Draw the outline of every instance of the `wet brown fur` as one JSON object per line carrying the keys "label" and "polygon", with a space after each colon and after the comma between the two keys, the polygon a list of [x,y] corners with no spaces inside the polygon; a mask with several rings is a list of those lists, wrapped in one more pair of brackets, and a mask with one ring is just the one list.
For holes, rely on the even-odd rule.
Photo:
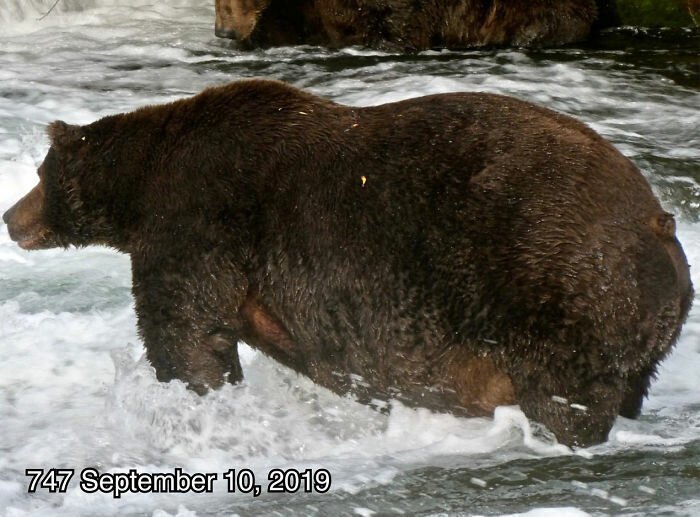
{"label": "wet brown fur", "polygon": [[528,417],[547,425],[564,444],[588,445],[604,440],[617,414],[636,416],[658,365],[675,343],[693,298],[688,268],[671,215],[664,212],[636,167],[589,128],[571,118],[513,98],[475,93],[436,95],[368,108],[345,107],[274,81],[249,80],[205,90],[195,97],[105,118],[83,127],[54,122],[48,130],[53,143],[39,171],[40,186],[5,214],[11,236],[33,248],[104,243],[131,255],[138,326],[159,380],[181,379],[199,393],[242,378],[236,344],[241,339],[338,394],[352,391],[361,400],[396,398],[409,404],[473,415],[490,414],[497,405],[518,403]]}
{"label": "wet brown fur", "polygon": [[412,51],[433,48],[465,48],[491,46],[553,46],[584,40],[588,35],[597,15],[596,0],[462,0],[440,1],[388,0],[217,0],[216,35],[232,38],[249,47],[310,44],[338,47],[358,45],[383,49]]}

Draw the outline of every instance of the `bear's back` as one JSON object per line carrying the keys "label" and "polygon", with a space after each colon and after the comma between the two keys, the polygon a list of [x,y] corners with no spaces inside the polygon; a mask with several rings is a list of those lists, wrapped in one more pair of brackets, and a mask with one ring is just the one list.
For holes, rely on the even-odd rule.
{"label": "bear's back", "polygon": [[[364,109],[322,103],[298,117],[300,127],[286,126],[286,149],[290,150],[279,163],[280,173],[265,195],[266,235],[273,236],[264,262],[279,274],[278,280],[306,284],[311,270],[316,284],[325,286],[329,305],[343,300],[363,300],[368,306],[378,302],[366,293],[399,289],[406,304],[416,303],[423,312],[441,312],[445,333],[461,330],[467,321],[472,332],[479,332],[478,319],[504,327],[503,318],[522,319],[525,326],[534,312],[549,306],[555,319],[595,316],[601,324],[607,312],[621,310],[634,273],[623,271],[626,259],[644,256],[639,244],[649,231],[648,222],[662,212],[645,179],[633,164],[593,131],[573,118],[512,98],[473,92],[429,96]],[[605,289],[617,295],[604,298]],[[601,304],[601,311],[591,310],[594,304]],[[358,322],[366,314],[358,309]]]}

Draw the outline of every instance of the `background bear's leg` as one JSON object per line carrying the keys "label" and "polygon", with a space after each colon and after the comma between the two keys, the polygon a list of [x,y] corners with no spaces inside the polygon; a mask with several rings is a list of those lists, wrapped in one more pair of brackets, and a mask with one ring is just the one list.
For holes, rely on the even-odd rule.
{"label": "background bear's leg", "polygon": [[243,276],[233,268],[229,260],[220,259],[210,252],[197,257],[170,256],[146,261],[132,255],[133,292],[135,299],[139,330],[144,342],[148,358],[162,383],[176,378],[187,383],[189,388],[201,394],[219,387],[225,382],[238,382],[243,378],[237,350],[240,323],[237,319],[238,308],[243,302],[247,287]]}

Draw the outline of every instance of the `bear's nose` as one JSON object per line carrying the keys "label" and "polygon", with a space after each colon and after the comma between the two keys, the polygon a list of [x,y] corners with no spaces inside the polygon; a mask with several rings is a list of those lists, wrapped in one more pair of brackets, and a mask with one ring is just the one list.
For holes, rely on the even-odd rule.
{"label": "bear's nose", "polygon": [[12,213],[13,213],[15,208],[14,206],[9,209],[3,214],[2,218],[5,223],[5,224],[9,225],[9,222],[12,217]]}

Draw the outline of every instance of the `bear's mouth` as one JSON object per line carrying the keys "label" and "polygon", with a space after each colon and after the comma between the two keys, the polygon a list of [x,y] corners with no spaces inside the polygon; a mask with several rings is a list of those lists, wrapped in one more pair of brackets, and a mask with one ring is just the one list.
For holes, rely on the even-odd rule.
{"label": "bear's mouth", "polygon": [[37,249],[38,241],[38,239],[33,237],[29,237],[31,238],[27,238],[17,241],[18,246],[23,249],[26,250],[32,250]]}
{"label": "bear's mouth", "polygon": [[21,238],[15,239],[19,247],[25,250],[33,250],[46,249],[50,247],[45,231],[37,234],[28,236],[22,236]]}

